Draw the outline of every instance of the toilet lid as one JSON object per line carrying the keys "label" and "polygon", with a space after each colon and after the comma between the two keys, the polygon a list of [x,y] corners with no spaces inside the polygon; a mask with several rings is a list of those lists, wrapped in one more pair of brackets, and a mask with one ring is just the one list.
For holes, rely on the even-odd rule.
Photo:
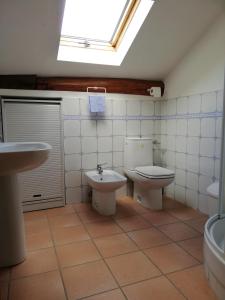
{"label": "toilet lid", "polygon": [[138,173],[145,176],[155,178],[164,178],[173,177],[175,172],[168,169],[157,166],[143,166],[141,167],[136,167],[135,170]]}

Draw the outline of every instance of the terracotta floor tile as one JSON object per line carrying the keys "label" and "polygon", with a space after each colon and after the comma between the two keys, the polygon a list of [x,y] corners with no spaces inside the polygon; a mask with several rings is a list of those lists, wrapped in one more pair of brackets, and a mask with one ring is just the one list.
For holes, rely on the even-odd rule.
{"label": "terracotta floor tile", "polygon": [[63,275],[64,281],[68,296],[70,300],[78,299],[113,289],[117,287],[116,283],[104,262],[102,261],[95,262],[89,263],[69,268],[63,269]]}
{"label": "terracotta floor tile", "polygon": [[135,252],[117,256],[112,258],[106,259],[106,261],[110,268],[113,274],[119,283],[121,285],[125,285],[133,283],[154,277],[158,276],[162,273],[155,267],[143,253],[139,251],[140,252]]}
{"label": "terracotta floor tile", "polygon": [[50,232],[44,232],[42,233],[36,234],[32,234],[26,235],[26,242],[27,250],[30,251],[41,249],[48,248],[53,246],[53,242],[52,241]]}
{"label": "terracotta floor tile", "polygon": [[175,224],[170,224],[161,226],[159,227],[161,231],[162,231],[170,238],[175,241],[179,241],[192,238],[195,237],[200,236],[200,233],[199,233],[183,223],[173,223]]}
{"label": "terracotta floor tile", "polygon": [[28,276],[30,275],[42,273],[55,270],[58,268],[55,252],[54,252],[53,248],[49,248],[47,249],[37,250],[32,252],[28,252],[26,260],[22,263],[12,267],[12,279]]}
{"label": "terracotta floor tile", "polygon": [[133,207],[130,205],[125,203],[124,205],[124,203],[120,204],[122,203],[117,203],[116,210],[116,214],[112,217],[115,219],[123,218],[125,217],[129,217],[135,215],[137,215],[137,211],[135,211]]}
{"label": "terracotta floor tile", "polygon": [[101,254],[105,257],[109,257],[134,251],[137,250],[137,247],[132,241],[126,234],[118,234],[107,237],[105,237],[94,239],[94,241]]}
{"label": "terracotta floor tile", "polygon": [[214,293],[210,288],[207,280],[202,266],[197,266],[192,268],[174,273],[168,275],[169,279],[174,283],[177,288],[181,290],[183,294],[188,298],[186,299],[197,300],[215,300],[217,299]]}
{"label": "terracotta floor tile", "polygon": [[135,211],[139,214],[143,214],[148,212],[149,210],[150,209],[146,208],[137,202],[134,202],[132,206]]}
{"label": "terracotta floor tile", "polygon": [[68,227],[72,226],[81,225],[81,222],[78,216],[74,213],[70,214],[60,215],[57,216],[49,217],[49,221],[51,229],[54,229],[60,227]]}
{"label": "terracotta floor tile", "polygon": [[158,230],[154,228],[148,228],[150,229],[146,229],[130,232],[128,234],[131,239],[135,241],[135,242],[141,249],[148,248],[161,245],[167,244],[171,242],[170,239]]}
{"label": "terracotta floor tile", "polygon": [[60,275],[58,271],[49,272],[41,274],[20,279],[12,281],[10,289],[10,295],[9,300],[66,300],[64,292],[63,286]]}
{"label": "terracotta floor tile", "polygon": [[72,204],[68,205],[67,205],[63,207],[53,208],[46,210],[47,215],[50,217],[62,215],[74,213],[75,212],[74,208]]}
{"label": "terracotta floor tile", "polygon": [[132,205],[137,201],[132,198],[133,197],[127,196],[124,196],[117,198],[117,204],[128,205],[132,206]]}
{"label": "terracotta floor tile", "polygon": [[100,294],[93,296],[91,296],[87,298],[83,298],[83,300],[126,300],[123,294],[120,289],[116,289],[114,290]]}
{"label": "terracotta floor tile", "polygon": [[8,283],[6,282],[0,282],[0,300],[8,300]]}
{"label": "terracotta floor tile", "polygon": [[38,211],[25,212],[24,215],[24,220],[26,221],[40,219],[46,218],[47,214],[47,210],[40,210]]}
{"label": "terracotta floor tile", "polygon": [[163,211],[149,211],[148,213],[142,214],[143,219],[144,218],[152,224],[156,226],[178,222],[179,220],[168,214],[167,212]]}
{"label": "terracotta floor tile", "polygon": [[193,266],[200,263],[188,254],[180,247],[173,243],[174,244],[170,244],[145,250],[146,255],[150,258],[155,265],[164,273],[168,273],[172,272]]}
{"label": "terracotta floor tile", "polygon": [[148,280],[128,286],[124,287],[123,290],[128,300],[180,300],[185,299],[178,291],[169,281],[169,280],[164,277],[160,277]]}
{"label": "terracotta floor tile", "polygon": [[30,234],[34,234],[49,233],[49,226],[48,221],[46,216],[45,218],[37,219],[33,220],[25,221],[25,232],[27,235]]}
{"label": "terracotta floor tile", "polygon": [[0,268],[0,282],[5,282],[9,281],[10,273],[10,268],[4,267],[6,268]]}
{"label": "terracotta floor tile", "polygon": [[183,208],[187,207],[182,203],[175,200],[169,197],[165,196],[163,196],[163,209],[167,210],[168,209]]}
{"label": "terracotta floor tile", "polygon": [[208,216],[204,217],[202,217],[197,219],[193,219],[185,221],[185,223],[201,233],[204,233],[204,228],[205,224],[208,219]]}
{"label": "terracotta floor tile", "polygon": [[151,227],[151,225],[145,220],[140,216],[136,215],[134,216],[132,216],[124,218],[117,219],[116,221],[123,230],[127,232],[130,231],[147,228]]}
{"label": "terracotta floor tile", "polygon": [[185,207],[183,208],[179,208],[169,209],[168,212],[170,214],[178,219],[182,221],[184,221],[192,219],[200,218],[204,216],[206,216],[205,215],[201,213],[196,210],[189,207]]}
{"label": "terracotta floor tile", "polygon": [[204,238],[202,237],[198,237],[196,238],[190,239],[183,241],[179,242],[179,245],[194,257],[200,261],[201,262],[203,262],[203,244]]}
{"label": "terracotta floor tile", "polygon": [[101,221],[105,221],[113,219],[110,217],[101,215],[97,212],[92,209],[90,210],[89,210],[78,212],[78,214],[81,219],[83,223],[87,223]]}
{"label": "terracotta floor tile", "polygon": [[122,231],[120,227],[112,220],[108,221],[105,221],[89,223],[86,224],[86,227],[88,231],[92,238],[95,238],[104,236],[108,236],[114,234],[121,233]]}
{"label": "terracotta floor tile", "polygon": [[73,242],[76,242],[88,240],[90,239],[90,237],[87,231],[84,227],[83,225],[76,225],[78,226],[64,227],[60,228],[56,228],[52,231],[54,243],[56,245],[61,245]]}
{"label": "terracotta floor tile", "polygon": [[130,209],[130,213],[136,214],[140,214],[148,212],[148,210],[150,209],[146,208],[136,201],[136,200],[129,196],[124,196],[117,199],[117,205],[124,208],[128,208],[129,211]]}
{"label": "terracotta floor tile", "polygon": [[[80,203],[68,205],[64,207],[26,213],[24,214],[28,257],[26,261],[12,268],[9,299],[7,298],[10,269],[0,269],[0,299],[7,300],[66,300],[63,287],[53,246],[53,239],[56,246],[57,256],[61,266],[65,285],[69,300],[81,299],[92,300],[149,300],[184,299],[182,292],[188,300],[205,300],[216,299],[209,287],[202,268],[194,265],[202,261],[202,247],[203,237],[201,236],[207,216],[170,199],[163,199],[164,211],[157,212],[144,208],[131,197],[120,197],[117,202],[117,213],[113,218],[102,216],[92,209],[91,203]],[[123,288],[126,298],[117,286],[111,272]],[[178,289],[166,278],[160,275],[159,269],[171,279]],[[100,254],[106,258],[106,264],[101,258]],[[142,251],[138,251],[138,247],[144,249],[145,255]],[[170,239],[179,242],[174,244]],[[152,224],[160,228],[153,228]]]}
{"label": "terracotta floor tile", "polygon": [[57,254],[61,267],[65,267],[72,266],[84,263],[98,260],[101,258],[95,246],[92,241],[84,241],[77,243],[73,243],[61,246],[57,246],[56,249]]}
{"label": "terracotta floor tile", "polygon": [[77,213],[80,212],[88,211],[92,209],[91,204],[90,202],[84,202],[80,203],[77,203],[73,204],[73,207]]}

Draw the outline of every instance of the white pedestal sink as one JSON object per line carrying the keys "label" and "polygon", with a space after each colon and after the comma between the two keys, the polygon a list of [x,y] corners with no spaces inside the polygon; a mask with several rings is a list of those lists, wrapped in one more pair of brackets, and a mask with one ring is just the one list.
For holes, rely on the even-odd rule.
{"label": "white pedestal sink", "polygon": [[126,177],[123,176],[116,172],[112,170],[104,170],[102,174],[99,174],[95,171],[89,171],[85,173],[87,180],[89,184],[93,189],[92,202],[92,207],[96,210],[102,215],[114,215],[116,211],[116,202],[115,191],[124,185],[127,181]]}
{"label": "white pedestal sink", "polygon": [[33,169],[44,163],[48,157],[51,146],[45,143],[0,143],[0,267],[15,265],[23,261],[26,255],[25,246],[24,221],[23,220],[22,204],[20,203],[17,178],[17,173]]}

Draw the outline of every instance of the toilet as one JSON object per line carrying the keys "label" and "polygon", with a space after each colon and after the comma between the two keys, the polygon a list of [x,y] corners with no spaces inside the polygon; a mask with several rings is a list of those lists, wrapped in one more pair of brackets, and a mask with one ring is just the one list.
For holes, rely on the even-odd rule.
{"label": "toilet", "polygon": [[167,186],[173,182],[175,176],[174,171],[164,168],[157,166],[153,166],[153,143],[152,138],[126,137],[125,139],[124,152],[124,164],[125,168],[124,171],[128,178],[134,182],[133,197],[137,201],[145,207],[156,210],[162,209],[162,188]]}

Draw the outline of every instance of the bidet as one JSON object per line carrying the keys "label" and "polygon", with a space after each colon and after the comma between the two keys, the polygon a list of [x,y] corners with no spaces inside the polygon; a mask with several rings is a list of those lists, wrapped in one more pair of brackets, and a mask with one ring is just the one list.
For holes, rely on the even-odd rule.
{"label": "bidet", "polygon": [[127,178],[112,170],[105,170],[100,174],[96,171],[90,171],[85,173],[89,185],[93,188],[92,203],[92,207],[96,210],[103,215],[111,215],[115,214],[116,210],[116,202],[115,191],[121,187],[126,184]]}

